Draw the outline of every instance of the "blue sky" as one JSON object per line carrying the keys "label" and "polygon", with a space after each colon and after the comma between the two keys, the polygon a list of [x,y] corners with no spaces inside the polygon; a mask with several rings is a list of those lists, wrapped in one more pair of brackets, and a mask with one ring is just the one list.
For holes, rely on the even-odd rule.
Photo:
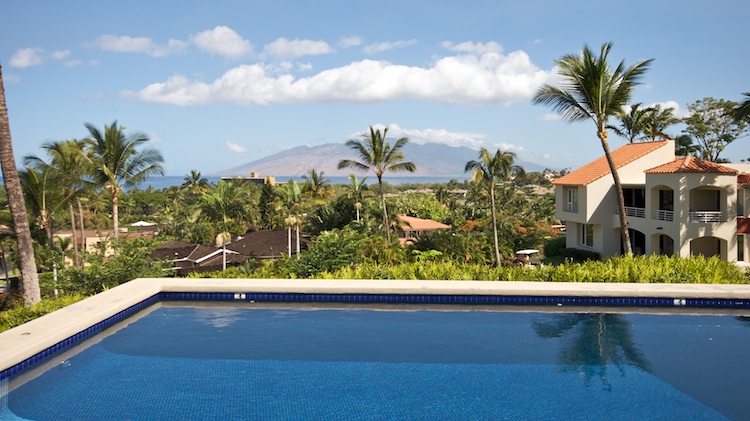
{"label": "blue sky", "polygon": [[[615,44],[609,58],[629,64],[652,57],[655,61],[634,94],[633,102],[669,104],[684,116],[687,104],[708,96],[737,101],[749,90],[750,53],[746,41],[750,2],[742,1],[543,1],[348,0],[290,1],[87,1],[29,0],[4,3],[0,17],[0,54],[16,158],[40,152],[42,142],[86,137],[85,122],[101,127],[116,120],[129,132],[146,132],[164,156],[167,175],[184,175],[194,168],[207,175],[296,146],[341,143],[358,136],[371,125],[389,128],[393,135],[409,137],[412,141],[514,150],[520,158],[554,168],[577,167],[603,154],[592,122],[570,124],[557,120],[547,108],[531,105],[530,99],[542,83],[555,83],[554,60],[566,54],[579,52],[585,43],[597,50],[609,40]],[[730,145],[722,156],[736,161],[750,157],[750,140],[741,139]],[[613,148],[625,142],[611,135]],[[682,127],[674,126],[670,134],[678,135]]]}

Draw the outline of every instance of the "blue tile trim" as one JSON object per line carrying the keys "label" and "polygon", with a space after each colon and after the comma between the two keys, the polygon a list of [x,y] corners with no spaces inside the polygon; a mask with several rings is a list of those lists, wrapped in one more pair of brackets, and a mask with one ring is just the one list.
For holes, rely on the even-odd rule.
{"label": "blue tile trim", "polygon": [[392,294],[314,294],[292,293],[195,293],[161,292],[91,327],[68,338],[14,366],[0,372],[0,380],[8,378],[54,354],[86,339],[108,327],[159,301],[235,301],[239,300],[265,302],[331,302],[354,303],[468,304],[576,306],[615,306],[731,308],[750,309],[750,300],[716,299],[686,299],[629,297],[511,296],[489,295],[414,295]]}
{"label": "blue tile trim", "polygon": [[149,298],[122,311],[80,332],[27,359],[16,365],[0,372],[0,380],[8,378],[19,372],[36,364],[48,357],[56,353],[74,345],[90,337],[112,325],[153,304],[159,301],[159,296],[157,294]]}
{"label": "blue tile trim", "polygon": [[238,300],[276,302],[326,302],[369,303],[409,303],[432,304],[493,304],[538,305],[609,306],[671,307],[746,308],[750,308],[750,300],[714,299],[684,299],[641,297],[581,297],[559,296],[511,296],[489,295],[414,295],[392,294],[314,294],[292,293],[187,293],[161,292],[160,299],[169,301],[194,300],[234,301]]}

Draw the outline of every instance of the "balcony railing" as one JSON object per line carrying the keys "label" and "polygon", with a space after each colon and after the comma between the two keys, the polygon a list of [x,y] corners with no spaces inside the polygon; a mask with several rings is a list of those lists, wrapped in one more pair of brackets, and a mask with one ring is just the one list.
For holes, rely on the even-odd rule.
{"label": "balcony railing", "polygon": [[[645,218],[645,214],[646,212],[645,208],[629,207],[625,206],[625,212],[626,216],[631,217]],[[619,213],[617,209],[615,209],[615,214]]]}
{"label": "balcony railing", "polygon": [[725,222],[726,220],[723,216],[722,211],[698,211],[694,212],[692,210],[689,214],[689,221],[697,223],[708,223]]}
{"label": "balcony railing", "polygon": [[654,210],[653,214],[653,218],[657,220],[666,221],[674,221],[674,211],[666,210]]}

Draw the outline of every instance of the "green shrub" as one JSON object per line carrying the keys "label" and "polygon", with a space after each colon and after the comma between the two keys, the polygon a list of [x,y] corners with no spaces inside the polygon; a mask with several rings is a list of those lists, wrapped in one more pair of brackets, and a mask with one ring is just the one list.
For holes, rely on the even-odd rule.
{"label": "green shrub", "polygon": [[565,248],[561,250],[560,255],[566,259],[570,259],[574,262],[583,262],[592,260],[596,261],[601,259],[600,254],[596,252],[573,248]]}
{"label": "green shrub", "polygon": [[25,307],[21,302],[14,306],[14,307],[0,313],[0,332],[13,328],[31,320],[42,316],[86,298],[84,295],[77,294],[70,295],[56,299],[46,299],[30,307]]}
{"label": "green shrub", "polygon": [[566,246],[566,236],[557,237],[545,240],[543,247],[543,252],[546,257],[557,256],[561,256],[563,250]]}

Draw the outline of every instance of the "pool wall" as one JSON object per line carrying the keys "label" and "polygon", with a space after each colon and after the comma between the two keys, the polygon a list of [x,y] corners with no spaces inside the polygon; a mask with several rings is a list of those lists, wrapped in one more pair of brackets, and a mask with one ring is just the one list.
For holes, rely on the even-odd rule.
{"label": "pool wall", "polygon": [[50,355],[94,334],[110,325],[159,300],[211,300],[306,301],[432,304],[488,304],[622,306],[699,307],[750,309],[750,285],[646,284],[558,283],[479,281],[348,280],[229,279],[197,279],[146,278],[134,280],[29,322],[0,334],[0,379],[6,378],[35,364]]}

